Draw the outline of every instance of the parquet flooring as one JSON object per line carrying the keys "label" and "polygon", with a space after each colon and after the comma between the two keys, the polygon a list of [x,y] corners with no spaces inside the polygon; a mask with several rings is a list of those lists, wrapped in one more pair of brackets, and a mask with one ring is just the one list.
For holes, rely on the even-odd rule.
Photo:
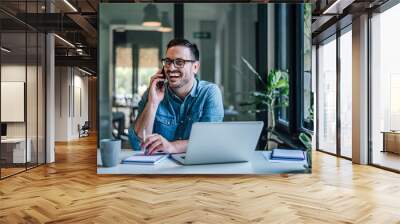
{"label": "parquet flooring", "polygon": [[318,152],[313,153],[313,174],[249,176],[240,175],[226,176],[197,175],[175,176],[164,176],[96,175],[96,138],[90,137],[74,142],[56,144],[56,163],[42,166],[18,175],[0,181],[0,223],[374,223],[400,223],[400,175],[369,166],[354,165],[349,161]]}
{"label": "parquet flooring", "polygon": [[14,174],[25,170],[25,166],[24,168],[7,168],[9,167],[5,168],[3,168],[5,167],[1,168],[1,173],[2,177],[6,177]]}

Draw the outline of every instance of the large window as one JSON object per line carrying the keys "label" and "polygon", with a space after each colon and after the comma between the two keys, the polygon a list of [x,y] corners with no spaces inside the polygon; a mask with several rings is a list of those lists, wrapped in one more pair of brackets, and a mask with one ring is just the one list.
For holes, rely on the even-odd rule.
{"label": "large window", "polygon": [[[277,131],[279,135],[294,136],[300,132],[305,131],[309,133],[313,130],[313,113],[314,108],[313,97],[312,75],[311,71],[312,63],[311,56],[312,52],[311,41],[311,4],[294,5],[286,4],[280,4],[275,7],[275,25],[274,46],[276,46],[274,59],[275,64],[275,68],[288,71],[289,77],[289,101],[287,107],[281,107],[277,109]],[[292,140],[297,141],[293,138]]]}
{"label": "large window", "polygon": [[318,52],[318,93],[318,115],[317,148],[322,151],[328,152],[346,158],[351,159],[352,155],[352,68],[352,26],[349,25],[324,41],[319,45]]}
{"label": "large window", "polygon": [[126,96],[128,97],[132,97],[133,90],[132,83],[133,85],[132,78],[133,71],[132,68],[132,48],[128,46],[118,46],[120,47],[116,47],[116,51],[115,52],[116,56],[115,71],[115,95],[118,97],[122,97]]}
{"label": "large window", "polygon": [[371,53],[372,61],[371,65],[372,69],[371,76],[371,95],[370,102],[371,106],[370,117],[371,121],[372,153],[372,163],[378,165],[393,169],[400,170],[400,102],[399,98],[400,94],[400,67],[399,58],[400,46],[399,42],[400,38],[400,32],[397,28],[400,20],[400,5],[397,5],[381,13],[374,15],[371,20],[372,26],[372,46]]}
{"label": "large window", "polygon": [[350,158],[352,157],[352,36],[351,27],[352,26],[348,27],[340,37],[340,151],[342,156]]}
{"label": "large window", "polygon": [[309,130],[313,130],[314,116],[314,100],[313,96],[314,92],[313,90],[312,67],[312,52],[311,21],[311,14],[312,16],[311,8],[311,4],[305,4],[304,13],[304,65],[303,84],[303,88],[302,95],[303,93],[302,102],[303,102],[302,109],[302,113],[303,117],[302,119],[303,123],[303,127]]}
{"label": "large window", "polygon": [[[276,16],[275,20],[277,20],[275,24],[277,28],[275,37],[276,41],[277,48],[275,50],[275,65],[277,69],[285,70],[289,70],[290,65],[291,61],[289,57],[291,52],[290,45],[292,41],[290,39],[290,35],[292,31],[290,26],[291,20],[291,13],[288,5],[284,4],[278,4],[275,9]],[[289,126],[289,107],[279,107],[277,110],[277,117],[280,124],[287,127]],[[295,76],[289,72],[289,76]],[[289,97],[289,99],[289,105],[291,102]]]}
{"label": "large window", "polygon": [[318,49],[318,121],[318,148],[321,150],[336,154],[337,141],[336,108],[336,101],[337,91],[336,84],[337,80],[336,63],[336,37],[334,36],[325,43],[320,45]]}
{"label": "large window", "polygon": [[140,48],[139,51],[139,58],[138,85],[138,91],[139,95],[143,95],[143,94],[148,87],[150,80],[151,76],[155,74],[159,69],[160,58],[159,53],[160,49],[156,48]]}

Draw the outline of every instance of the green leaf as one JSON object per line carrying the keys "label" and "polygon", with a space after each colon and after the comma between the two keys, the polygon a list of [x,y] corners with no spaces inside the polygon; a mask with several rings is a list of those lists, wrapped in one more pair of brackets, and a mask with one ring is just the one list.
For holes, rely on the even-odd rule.
{"label": "green leaf", "polygon": [[249,69],[251,71],[255,74],[259,76],[258,72],[254,69],[252,65],[243,57],[241,57],[242,60],[246,65]]}
{"label": "green leaf", "polygon": [[256,96],[267,97],[267,94],[262,92],[257,91],[255,91],[251,93],[253,94],[251,95],[258,97]]}
{"label": "green leaf", "polygon": [[253,74],[257,75],[256,76],[263,85],[266,86],[265,82],[264,82],[259,74],[253,67],[245,58],[241,57],[241,59]]}
{"label": "green leaf", "polygon": [[247,106],[254,105],[257,103],[253,101],[252,102],[248,101],[250,102],[240,102],[239,105],[242,106]]}
{"label": "green leaf", "polygon": [[311,137],[310,137],[305,133],[302,132],[301,134],[300,132],[299,139],[308,150],[312,148],[312,141]]}
{"label": "green leaf", "polygon": [[282,95],[287,96],[288,96],[289,92],[289,86],[287,86],[281,89]]}
{"label": "green leaf", "polygon": [[287,80],[282,79],[280,80],[276,83],[275,89],[276,88],[283,88],[288,87],[288,83]]}

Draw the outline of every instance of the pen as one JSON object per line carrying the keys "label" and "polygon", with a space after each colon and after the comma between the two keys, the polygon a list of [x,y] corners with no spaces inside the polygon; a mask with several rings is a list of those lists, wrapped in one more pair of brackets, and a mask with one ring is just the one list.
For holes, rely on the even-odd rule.
{"label": "pen", "polygon": [[[144,126],[143,131],[143,143],[147,142],[146,141],[146,129]],[[146,148],[144,148],[144,154],[147,155],[147,153],[148,153]]]}

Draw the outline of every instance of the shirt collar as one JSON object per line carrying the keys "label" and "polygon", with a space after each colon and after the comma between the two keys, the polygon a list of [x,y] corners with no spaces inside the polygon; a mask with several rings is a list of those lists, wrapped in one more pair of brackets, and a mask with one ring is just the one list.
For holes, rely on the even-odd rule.
{"label": "shirt collar", "polygon": [[195,97],[197,96],[198,92],[198,82],[199,82],[197,78],[195,78],[193,86],[190,92],[190,96]]}
{"label": "shirt collar", "polygon": [[[197,77],[196,77],[193,84],[192,88],[189,94],[188,93],[188,97],[190,95],[192,97],[197,97],[199,90],[198,92],[198,88],[199,84],[198,86],[199,81]],[[172,97],[180,101],[184,101],[182,100],[168,87],[169,88],[167,88]]]}

